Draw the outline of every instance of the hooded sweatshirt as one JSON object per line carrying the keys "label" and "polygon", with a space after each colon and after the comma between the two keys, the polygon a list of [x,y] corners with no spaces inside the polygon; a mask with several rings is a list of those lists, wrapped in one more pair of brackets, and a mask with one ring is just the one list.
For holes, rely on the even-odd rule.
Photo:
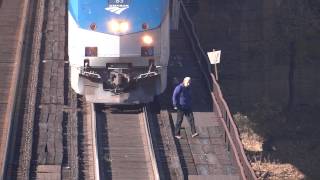
{"label": "hooded sweatshirt", "polygon": [[174,106],[180,109],[191,109],[191,97],[190,86],[186,87],[181,83],[175,87],[174,92],[172,97],[173,105]]}

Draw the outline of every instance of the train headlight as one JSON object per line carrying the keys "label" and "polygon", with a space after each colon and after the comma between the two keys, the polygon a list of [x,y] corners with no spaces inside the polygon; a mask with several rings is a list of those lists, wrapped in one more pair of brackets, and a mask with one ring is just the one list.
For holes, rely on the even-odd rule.
{"label": "train headlight", "polygon": [[129,23],[125,21],[124,21],[122,22],[121,22],[119,26],[120,28],[120,32],[122,32],[123,33],[128,31],[129,29]]}
{"label": "train headlight", "polygon": [[153,42],[153,38],[149,35],[144,35],[142,38],[144,44],[149,45],[151,45]]}
{"label": "train headlight", "polygon": [[117,21],[113,20],[109,22],[109,27],[112,32],[119,32],[120,28],[120,25]]}
{"label": "train headlight", "polygon": [[108,25],[110,30],[115,33],[124,33],[128,31],[129,29],[129,23],[126,21],[121,21],[111,20]]}

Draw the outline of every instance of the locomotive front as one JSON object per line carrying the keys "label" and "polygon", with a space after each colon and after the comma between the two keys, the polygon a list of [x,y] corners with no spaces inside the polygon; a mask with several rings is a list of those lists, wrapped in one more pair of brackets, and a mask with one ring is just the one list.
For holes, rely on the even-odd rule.
{"label": "locomotive front", "polygon": [[87,101],[96,103],[119,104],[129,104],[144,103],[152,101],[154,96],[159,94],[164,91],[166,84],[167,65],[169,56],[169,24],[168,1],[164,0],[98,0],[94,1],[86,0],[71,0],[69,3],[68,36],[68,49],[71,74],[71,86],[76,92],[85,96]]}

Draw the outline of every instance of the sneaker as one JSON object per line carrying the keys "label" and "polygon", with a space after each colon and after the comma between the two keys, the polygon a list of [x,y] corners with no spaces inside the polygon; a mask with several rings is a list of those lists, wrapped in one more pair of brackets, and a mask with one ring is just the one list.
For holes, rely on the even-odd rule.
{"label": "sneaker", "polygon": [[176,135],[175,138],[179,139],[183,138],[179,135]]}
{"label": "sneaker", "polygon": [[198,136],[200,134],[198,133],[194,133],[193,135],[192,133],[192,138]]}

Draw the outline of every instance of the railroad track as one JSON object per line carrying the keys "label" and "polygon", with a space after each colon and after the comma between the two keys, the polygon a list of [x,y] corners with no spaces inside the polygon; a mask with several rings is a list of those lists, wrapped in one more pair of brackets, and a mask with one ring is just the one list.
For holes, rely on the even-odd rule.
{"label": "railroad track", "polygon": [[127,108],[117,107],[117,108],[101,106],[96,106],[95,111],[96,116],[97,138],[97,144],[99,160],[99,171],[100,179],[137,179],[155,180],[159,179],[159,175],[156,161],[147,117],[146,116],[146,109],[142,107],[133,107]]}
{"label": "railroad track", "polygon": [[164,179],[179,180],[183,179],[183,175],[173,136],[169,119],[167,112],[163,111],[160,113],[158,104],[156,102],[143,106],[109,106],[98,104],[94,105],[85,103],[83,112],[79,112],[79,149],[79,179]]}
{"label": "railroad track", "polygon": [[37,73],[37,69],[39,62],[39,50],[41,38],[41,34],[40,34],[42,27],[43,9],[38,1],[29,3],[29,12],[27,16],[27,22],[25,36],[25,44],[23,52],[23,61],[21,65],[17,94],[16,100],[15,115],[13,118],[12,131],[10,135],[10,144],[6,147],[8,151],[7,160],[7,167],[6,172],[3,177],[10,179],[18,179],[18,176],[22,177],[26,175],[26,172],[30,165],[25,163],[30,163],[31,153],[33,119],[34,107],[28,105],[35,103]]}
{"label": "railroad track", "polygon": [[28,52],[25,76],[21,80],[21,91],[20,106],[16,109],[17,119],[11,139],[12,145],[7,147],[11,153],[9,153],[8,168],[5,178],[10,179],[39,179],[47,177],[61,179],[78,179],[78,163],[77,110],[77,96],[72,91],[69,85],[69,76],[66,52],[66,7],[66,0],[50,1],[42,0],[38,0],[29,5],[37,10],[30,15],[32,20],[30,24],[32,28],[28,29],[27,33],[30,39]]}
{"label": "railroad track", "polygon": [[6,169],[9,168],[8,161],[10,152],[11,140],[10,138],[15,125],[14,119],[16,115],[14,112],[19,101],[18,102],[20,87],[18,83],[26,70],[25,65],[25,56],[27,54],[28,49],[27,45],[30,45],[30,37],[27,33],[31,26],[32,22],[31,18],[34,11],[32,4],[28,0],[24,1],[18,0],[1,0],[0,3],[0,52],[0,78],[1,76],[0,85],[0,179],[6,176]]}

